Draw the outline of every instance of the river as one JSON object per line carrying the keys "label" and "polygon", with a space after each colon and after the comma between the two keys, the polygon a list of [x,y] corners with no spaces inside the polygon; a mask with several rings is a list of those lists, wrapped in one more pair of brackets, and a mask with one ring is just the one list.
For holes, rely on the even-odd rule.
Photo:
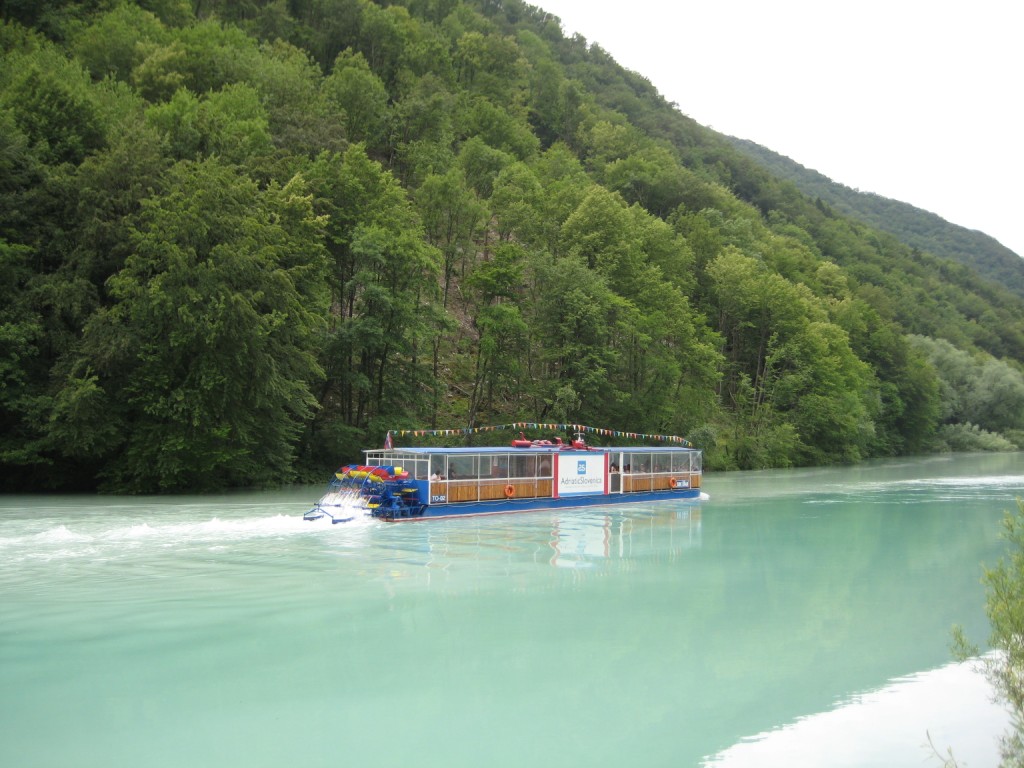
{"label": "river", "polygon": [[973,666],[953,664],[949,648],[953,623],[981,644],[988,638],[981,564],[994,565],[1003,551],[999,521],[1024,493],[1024,454],[943,456],[875,462],[856,467],[705,475],[710,500],[391,524],[372,521],[338,525],[301,520],[320,488],[188,497],[0,496],[0,766],[35,766],[238,766],[563,766],[904,766],[941,765],[928,743],[973,768],[995,767],[1006,716]]}

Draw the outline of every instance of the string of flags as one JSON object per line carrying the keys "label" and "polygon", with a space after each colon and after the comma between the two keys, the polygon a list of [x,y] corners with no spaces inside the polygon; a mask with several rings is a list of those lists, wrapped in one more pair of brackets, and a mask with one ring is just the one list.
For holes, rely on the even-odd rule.
{"label": "string of flags", "polygon": [[634,440],[642,440],[677,444],[692,448],[691,443],[679,436],[651,434],[608,429],[576,424],[541,423],[527,422],[516,422],[509,424],[453,429],[410,429],[388,430],[384,446],[387,450],[393,446],[393,436],[436,437],[466,436],[494,431],[511,430],[538,430],[588,433],[609,437],[617,437]]}

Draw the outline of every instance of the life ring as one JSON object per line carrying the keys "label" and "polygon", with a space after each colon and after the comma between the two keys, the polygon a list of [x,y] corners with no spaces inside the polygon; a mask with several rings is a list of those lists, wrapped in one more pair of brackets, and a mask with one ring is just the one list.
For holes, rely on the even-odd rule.
{"label": "life ring", "polygon": [[670,476],[669,480],[669,484],[670,488],[675,489],[677,486],[677,482],[676,478]]}
{"label": "life ring", "polygon": [[504,493],[505,497],[511,499],[515,494],[515,488],[511,484],[507,484],[504,489]]}

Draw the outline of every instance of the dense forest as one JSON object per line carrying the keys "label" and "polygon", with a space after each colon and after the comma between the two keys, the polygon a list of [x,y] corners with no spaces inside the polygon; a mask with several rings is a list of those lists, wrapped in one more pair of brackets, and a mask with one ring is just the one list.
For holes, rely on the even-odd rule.
{"label": "dense forest", "polygon": [[963,264],[915,249],[806,195],[664,100],[643,76],[622,69],[599,45],[564,35],[558,18],[516,0],[138,0],[0,2],[0,487],[7,490],[95,488],[118,492],[201,490],[307,480],[380,444],[387,430],[472,427],[514,421],[573,423],[689,437],[713,469],[815,465],[946,449],[1011,449],[1024,444],[1024,301]]}
{"label": "dense forest", "polygon": [[1024,259],[987,234],[950,223],[939,216],[906,203],[850,188],[775,152],[747,140],[729,137],[734,146],[753,157],[780,178],[790,180],[806,195],[823,201],[840,213],[856,218],[872,226],[896,236],[903,242],[917,249],[953,259],[974,269],[978,274],[1000,283],[1020,297],[1024,297]]}

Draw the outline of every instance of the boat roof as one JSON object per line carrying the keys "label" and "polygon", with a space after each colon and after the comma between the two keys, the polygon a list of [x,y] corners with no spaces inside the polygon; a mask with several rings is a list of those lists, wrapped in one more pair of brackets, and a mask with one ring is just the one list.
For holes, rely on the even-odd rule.
{"label": "boat roof", "polygon": [[525,455],[533,453],[569,453],[582,454],[627,452],[632,453],[697,452],[696,448],[677,446],[592,446],[583,449],[552,445],[550,446],[525,446],[521,447],[509,446],[499,447],[491,446],[469,447],[394,447],[390,449],[367,449],[363,453],[402,453],[422,455],[451,454],[502,454],[517,453]]}

